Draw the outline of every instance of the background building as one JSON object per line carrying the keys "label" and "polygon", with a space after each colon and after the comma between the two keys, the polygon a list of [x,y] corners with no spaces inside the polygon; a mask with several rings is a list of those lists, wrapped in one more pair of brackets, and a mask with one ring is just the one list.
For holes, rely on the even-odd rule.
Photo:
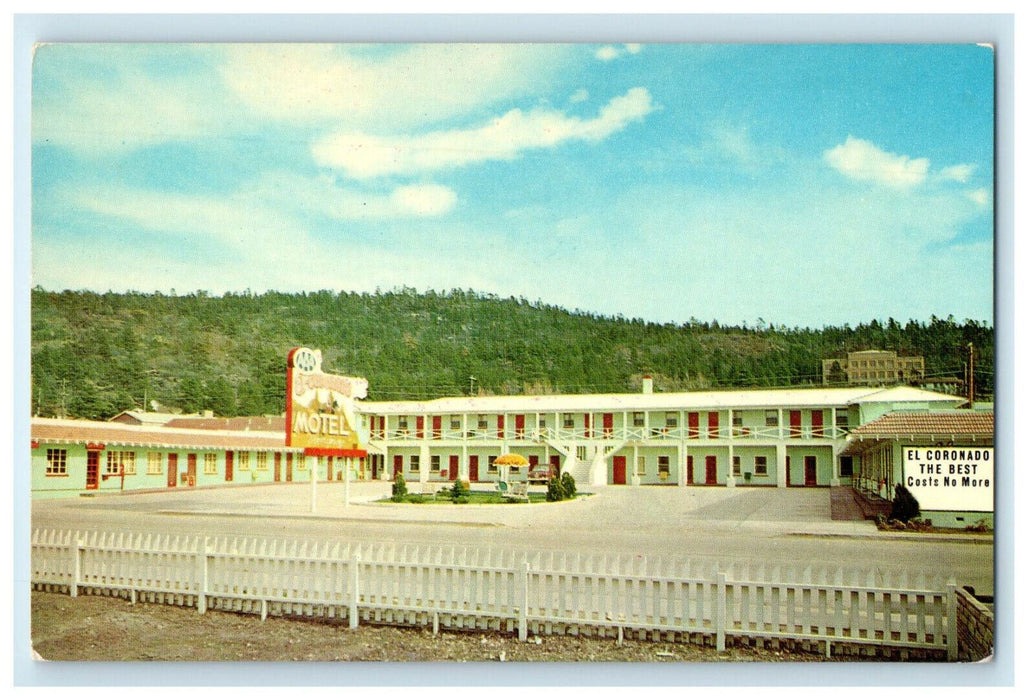
{"label": "background building", "polygon": [[840,384],[887,385],[908,383],[915,384],[922,382],[925,375],[924,360],[923,356],[899,357],[896,352],[883,350],[866,350],[848,353],[847,358],[823,359],[822,364],[823,384]]}

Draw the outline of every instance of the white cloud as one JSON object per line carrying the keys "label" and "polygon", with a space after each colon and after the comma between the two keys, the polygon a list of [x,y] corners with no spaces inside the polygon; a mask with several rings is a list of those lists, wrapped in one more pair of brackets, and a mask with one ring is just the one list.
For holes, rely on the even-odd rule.
{"label": "white cloud", "polygon": [[979,188],[966,193],[967,198],[971,201],[983,207],[989,203],[990,199],[990,194],[988,188]]}
{"label": "white cloud", "polygon": [[405,128],[466,114],[473,110],[544,90],[570,48],[559,45],[525,44],[417,44],[393,46],[352,46],[321,44],[250,44],[227,47],[221,74],[228,89],[255,112],[283,122],[332,122],[352,128],[390,127]]}
{"label": "white cloud", "polygon": [[898,188],[909,188],[924,182],[927,176],[929,165],[928,158],[919,158],[913,159],[884,151],[870,142],[849,136],[845,142],[825,152],[824,159],[832,167],[848,177],[859,180],[874,182]]}
{"label": "white cloud", "polygon": [[948,180],[961,183],[967,183],[975,171],[977,166],[971,164],[961,164],[943,168],[938,174],[938,179],[943,180]]}
{"label": "white cloud", "polygon": [[457,200],[456,193],[449,188],[437,185],[408,185],[397,188],[390,197],[390,202],[401,212],[410,212],[418,216],[438,216],[449,212],[454,208]]}
{"label": "white cloud", "polygon": [[442,131],[416,136],[383,137],[357,132],[344,132],[320,139],[312,146],[312,154],[318,164],[339,169],[352,178],[367,178],[386,175],[411,174],[453,168],[479,162],[515,159],[525,150],[551,148],[572,140],[592,142],[600,141],[654,110],[649,92],[644,88],[633,88],[624,95],[613,98],[592,120],[570,117],[557,110],[535,109],[526,112],[515,109],[479,127],[463,130]]}
{"label": "white cloud", "polygon": [[597,59],[601,61],[608,62],[625,55],[634,55],[639,53],[642,49],[642,45],[637,43],[630,43],[620,46],[609,45],[599,48],[594,54]]}
{"label": "white cloud", "polygon": [[574,104],[579,103],[586,101],[590,97],[587,89],[583,88],[578,90],[569,97],[569,102]]}

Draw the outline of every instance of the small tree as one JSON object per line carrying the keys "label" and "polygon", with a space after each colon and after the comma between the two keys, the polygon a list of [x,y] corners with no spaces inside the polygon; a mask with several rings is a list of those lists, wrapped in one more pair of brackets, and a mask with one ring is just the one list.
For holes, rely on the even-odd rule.
{"label": "small tree", "polygon": [[577,487],[574,479],[571,474],[566,472],[562,475],[560,480],[561,486],[565,499],[572,499],[576,497],[577,493]]}
{"label": "small tree", "polygon": [[892,509],[888,520],[897,520],[903,523],[908,522],[920,516],[920,508],[918,502],[908,489],[903,484],[897,484],[895,488],[895,495],[892,504]]}
{"label": "small tree", "polygon": [[392,500],[398,502],[402,502],[406,497],[408,493],[408,489],[403,474],[399,473],[395,478],[392,488]]}
{"label": "small tree", "polygon": [[559,479],[555,477],[551,477],[548,481],[546,499],[549,502],[553,502],[560,501],[565,499],[564,491]]}
{"label": "small tree", "polygon": [[451,498],[455,503],[470,496],[470,486],[469,482],[458,478],[454,482],[450,492]]}

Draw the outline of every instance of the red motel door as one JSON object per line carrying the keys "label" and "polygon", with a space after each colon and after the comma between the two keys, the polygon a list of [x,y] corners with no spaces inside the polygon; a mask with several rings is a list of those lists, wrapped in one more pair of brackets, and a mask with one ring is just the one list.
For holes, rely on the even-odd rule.
{"label": "red motel door", "polygon": [[286,482],[293,482],[293,455],[289,452],[286,456],[285,462]]}
{"label": "red motel door", "polygon": [[688,422],[688,435],[689,439],[697,439],[699,436],[699,413],[693,412],[687,414]]}
{"label": "red motel door", "polygon": [[817,460],[815,456],[806,456],[804,459],[804,480],[805,486],[817,486]]}
{"label": "red motel door", "polygon": [[393,455],[393,478],[397,477],[398,475],[402,474],[403,468],[403,455]]}
{"label": "red motel door", "polygon": [[281,479],[281,453],[274,453],[274,481],[278,483]]}
{"label": "red motel door", "polygon": [[609,413],[605,413],[602,417],[603,433],[605,438],[611,437],[613,433],[613,414]]}
{"label": "red motel door", "polygon": [[515,431],[517,439],[524,439],[525,419],[525,415],[519,414],[515,416]]}
{"label": "red motel door", "polygon": [[789,486],[791,485],[791,459],[788,455],[785,459],[785,467],[786,485]]}
{"label": "red motel door", "polygon": [[708,438],[718,438],[718,432],[719,416],[718,412],[708,412]]}
{"label": "red motel door", "polygon": [[713,455],[706,456],[706,484],[711,485],[717,485],[717,457]]}
{"label": "red motel door", "polygon": [[479,480],[479,457],[476,455],[469,455],[469,481],[474,482]]}
{"label": "red motel door", "polygon": [[802,432],[801,429],[801,411],[795,410],[790,411],[790,437],[794,438],[797,437],[801,437]]}
{"label": "red motel door", "polygon": [[233,467],[234,461],[232,451],[226,451],[225,456],[225,481],[232,482],[234,477],[234,471]]}
{"label": "red motel door", "polygon": [[626,456],[615,456],[613,459],[613,484],[618,485],[626,485]]}
{"label": "red motel door", "polygon": [[557,478],[560,476],[561,466],[560,455],[551,455],[549,459],[550,463],[550,473],[551,477]]}
{"label": "red motel door", "polygon": [[94,490],[99,488],[99,472],[100,452],[96,450],[89,450],[87,453],[87,462],[86,481],[85,488],[88,490]]}
{"label": "red motel door", "polygon": [[416,439],[423,439],[424,435],[424,416],[416,416]]}
{"label": "red motel door", "polygon": [[197,455],[193,453],[189,453],[187,459],[188,464],[187,469],[188,486],[192,487],[195,486],[196,482]]}
{"label": "red motel door", "polygon": [[178,467],[178,454],[168,454],[167,486],[171,488],[176,487],[177,483]]}
{"label": "red motel door", "polygon": [[498,439],[502,439],[504,437],[505,425],[505,415],[498,415],[497,420],[497,435]]}
{"label": "red motel door", "polygon": [[812,437],[822,437],[823,431],[823,410],[814,410],[811,412],[812,432]]}
{"label": "red motel door", "polygon": [[686,459],[687,473],[687,485],[694,485],[694,480],[693,467],[694,459],[692,455],[688,455]]}
{"label": "red motel door", "polygon": [[449,455],[449,472],[448,476],[449,480],[454,481],[459,478],[459,455]]}
{"label": "red motel door", "polygon": [[432,439],[440,439],[442,435],[442,416],[432,416]]}

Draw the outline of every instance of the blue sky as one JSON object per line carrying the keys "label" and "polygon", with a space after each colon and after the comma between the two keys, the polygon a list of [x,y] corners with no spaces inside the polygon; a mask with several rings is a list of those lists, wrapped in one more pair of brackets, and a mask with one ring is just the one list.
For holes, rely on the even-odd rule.
{"label": "blue sky", "polygon": [[993,52],[977,45],[769,45],[609,44],[545,45],[268,45],[55,44],[37,47],[33,69],[32,283],[50,289],[169,291],[286,290],[467,289],[656,321],[712,320],[809,326],[940,316],[993,320]]}

